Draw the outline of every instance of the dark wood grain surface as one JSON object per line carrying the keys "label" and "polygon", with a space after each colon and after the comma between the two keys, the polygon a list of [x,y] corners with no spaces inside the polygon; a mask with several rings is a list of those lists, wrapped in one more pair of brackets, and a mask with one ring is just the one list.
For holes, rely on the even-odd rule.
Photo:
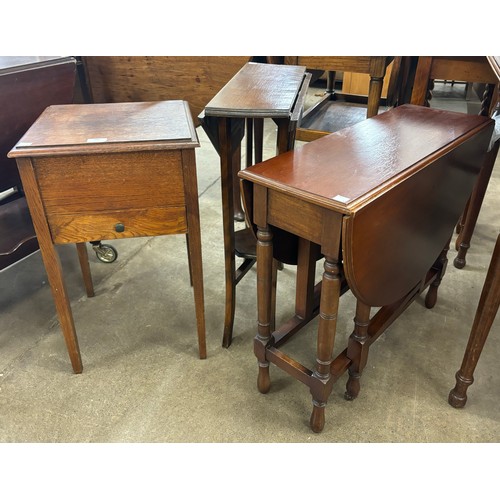
{"label": "dark wood grain surface", "polygon": [[[491,122],[485,118],[485,123],[490,125],[478,132],[468,140],[460,143],[460,138],[449,143],[454,147],[443,156],[435,158],[431,156],[425,160],[425,168],[418,171],[376,198],[353,215],[344,219],[344,235],[343,242],[344,268],[351,289],[359,300],[372,306],[381,306],[393,303],[411,290],[422,278],[437,259],[447,243],[473,189],[481,167],[491,132]],[[415,135],[419,136],[419,127],[415,125]]]}
{"label": "dark wood grain surface", "polygon": [[[360,377],[367,363],[369,348],[427,287],[425,306],[430,309],[436,304],[438,288],[445,273],[449,243],[456,223],[481,169],[494,124],[488,117],[461,114],[415,106],[402,106],[296,150],[246,169],[239,174],[243,180],[245,196],[253,195],[244,205],[253,207],[251,214],[257,238],[257,280],[258,318],[254,349],[258,362],[257,388],[264,394],[270,390],[270,363],[274,364],[309,387],[314,402],[309,425],[314,432],[321,432],[325,422],[325,408],[334,383],[347,369],[349,373],[345,397],[352,400],[360,393]],[[304,240],[318,245],[324,258],[318,305],[316,289],[308,285],[309,280],[297,280],[295,316],[274,329],[271,322],[272,278],[273,260],[277,258],[276,249],[287,234],[296,238],[285,243],[297,246],[297,275],[308,276],[314,259]],[[316,348],[316,364],[313,371],[283,352],[280,348],[317,314],[319,318]],[[346,349],[333,359],[340,295],[350,288],[357,300],[354,327]],[[370,309],[381,306],[372,318]]]}

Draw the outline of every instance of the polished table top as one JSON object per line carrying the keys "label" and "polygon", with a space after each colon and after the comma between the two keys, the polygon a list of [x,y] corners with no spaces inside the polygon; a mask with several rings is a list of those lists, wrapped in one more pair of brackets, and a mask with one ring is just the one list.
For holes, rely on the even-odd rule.
{"label": "polished table top", "polygon": [[278,117],[289,118],[305,76],[305,67],[254,63],[247,63],[221,90],[205,107],[205,116],[246,117]]}
{"label": "polished table top", "polygon": [[487,120],[483,117],[438,110],[409,105],[404,105],[348,128],[256,165],[239,174],[242,178],[289,192],[296,196],[347,214],[356,211],[374,197],[413,174],[425,165],[424,160],[429,156],[445,150],[450,142],[474,133],[474,129],[483,127]]}
{"label": "polished table top", "polygon": [[[244,180],[244,192],[248,194],[247,181],[269,188],[268,221],[273,225],[314,242],[322,244],[327,232],[337,230],[321,227],[322,209],[345,216],[342,225],[342,253],[349,286],[355,295],[366,304],[380,306],[394,302],[418,282],[443,249],[472,189],[492,132],[493,121],[487,117],[452,112],[411,105],[404,105],[286,153],[244,170],[239,174]],[[393,278],[389,285],[386,278],[390,274]],[[247,200],[245,206],[252,208],[252,202]]]}
{"label": "polished table top", "polygon": [[136,149],[143,151],[148,150],[176,149],[185,147],[190,148],[199,146],[198,139],[192,122],[187,103],[183,101],[160,101],[156,102],[93,104],[55,105],[47,108],[9,154],[10,157],[54,155],[76,151],[81,154],[94,152],[99,149],[103,152],[116,152],[124,150],[130,151]]}

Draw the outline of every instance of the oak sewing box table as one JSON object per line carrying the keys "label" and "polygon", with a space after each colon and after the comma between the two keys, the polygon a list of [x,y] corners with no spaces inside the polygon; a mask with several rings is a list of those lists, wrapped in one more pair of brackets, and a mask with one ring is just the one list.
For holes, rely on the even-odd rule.
{"label": "oak sewing box table", "polygon": [[88,297],[94,295],[85,242],[101,240],[186,233],[190,272],[194,293],[200,359],[206,357],[205,327],[201,246],[195,156],[195,149],[199,144],[187,103],[183,101],[159,101],[155,102],[57,105],[47,107],[8,155],[16,159],[72,366],[75,373],[81,373],[83,368],[73,317],[55,244],[76,243]]}
{"label": "oak sewing box table", "polygon": [[[435,306],[438,288],[446,268],[446,254],[455,225],[472,190],[483,161],[493,128],[493,120],[487,117],[474,116],[410,105],[404,105],[249,168],[241,172],[245,202],[258,239],[257,250],[258,326],[253,348],[259,365],[258,390],[265,394],[270,388],[269,367],[272,363],[309,387],[314,402],[309,426],[318,433],[324,428],[325,407],[335,381],[348,370],[346,399],[354,399],[360,391],[360,377],[367,360],[369,347],[424,289],[429,288],[425,302],[428,308]],[[295,315],[272,332],[271,326],[272,258],[298,265],[296,307]],[[310,369],[286,354],[282,348],[289,339],[319,313],[315,368]],[[340,295],[350,289],[357,301],[354,330],[344,351],[332,360]],[[320,282],[314,286],[314,263],[324,256],[324,273]],[[370,318],[372,307],[380,309]],[[312,252],[310,242],[317,248]]]}

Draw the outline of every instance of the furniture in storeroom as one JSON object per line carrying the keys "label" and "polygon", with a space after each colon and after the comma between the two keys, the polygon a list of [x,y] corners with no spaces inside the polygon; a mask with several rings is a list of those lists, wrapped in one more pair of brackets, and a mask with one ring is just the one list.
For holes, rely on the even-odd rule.
{"label": "furniture in storeroom", "polygon": [[156,101],[152,102],[61,105],[48,107],[8,155],[17,161],[59,318],[74,373],[81,373],[83,368],[75,327],[61,267],[55,245],[73,243],[81,250],[81,262],[86,264],[85,282],[88,295],[93,295],[93,286],[84,242],[96,240],[165,235],[182,233],[187,235],[189,269],[194,292],[199,358],[206,358],[205,323],[201,247],[195,152],[199,145],[188,104],[183,101]]}
{"label": "furniture in storeroom", "polygon": [[[403,105],[240,172],[246,207],[253,207],[250,216],[257,239],[258,326],[253,349],[258,361],[258,389],[262,394],[270,390],[270,364],[275,365],[310,388],[314,403],[309,425],[314,432],[321,432],[325,422],[325,408],[334,384],[343,373],[349,372],[346,399],[355,399],[360,389],[360,376],[367,362],[369,347],[427,287],[425,303],[429,309],[436,304],[438,288],[446,268],[446,254],[456,222],[474,186],[494,126],[490,118],[408,105]],[[324,257],[324,273],[321,281],[315,285],[297,280],[296,304],[307,302],[306,315],[296,306],[295,315],[273,330],[270,323],[273,259],[294,258],[293,262],[310,270],[315,261],[306,242],[312,242],[320,256]],[[285,350],[286,343],[318,314],[319,318],[316,348],[316,366],[311,369],[291,357]],[[332,360],[340,296],[350,290],[357,300],[354,330],[345,349]],[[314,272],[305,270],[303,274],[314,277]],[[372,308],[380,309],[370,318]],[[289,253],[294,246],[295,256]]]}
{"label": "furniture in storeroom", "polygon": [[[499,102],[500,60],[499,56],[418,56],[410,103],[418,105],[432,106],[432,93],[434,86],[434,80],[454,80],[485,84],[485,90],[482,96],[481,107],[479,114],[485,116],[492,116]],[[458,235],[456,239],[455,246],[458,253],[453,262],[455,267],[462,268],[466,265],[466,257],[491,175],[498,151],[498,140],[488,153],[478,181],[465,210],[457,226]]]}
{"label": "furniture in storeroom", "polygon": [[[305,67],[248,62],[207,105],[199,118],[203,128],[220,156],[222,205],[226,292],[223,346],[228,348],[232,341],[236,300],[236,286],[255,262],[255,237],[248,227],[235,231],[234,221],[235,199],[240,197],[240,193],[237,175],[241,167],[241,143],[245,133],[245,124],[247,131],[258,130],[262,132],[264,124],[264,119],[271,118],[277,126],[276,151],[278,155],[293,148],[297,126],[302,110],[310,75],[306,73]],[[256,164],[262,160],[262,133],[260,133],[253,148],[251,135],[247,133],[247,162],[250,157],[249,151],[254,151]],[[236,256],[243,258],[243,262],[236,269]]]}
{"label": "furniture in storeroom", "polygon": [[15,160],[7,157],[9,151],[43,111],[50,104],[66,104],[72,102],[75,82],[75,59],[71,57],[47,56],[0,56],[0,237],[0,271],[39,250],[38,244]]}

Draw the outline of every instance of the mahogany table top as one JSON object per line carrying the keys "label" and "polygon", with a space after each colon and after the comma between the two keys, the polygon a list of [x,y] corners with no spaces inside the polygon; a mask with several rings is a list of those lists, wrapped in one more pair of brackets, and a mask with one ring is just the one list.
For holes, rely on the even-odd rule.
{"label": "mahogany table top", "polygon": [[421,169],[431,160],[446,152],[452,143],[458,144],[491,122],[489,118],[409,105],[404,105],[360,123],[307,144],[299,148],[246,169],[239,174],[242,178],[294,194],[296,197],[311,201],[343,213],[350,213],[365,205],[368,201]]}

